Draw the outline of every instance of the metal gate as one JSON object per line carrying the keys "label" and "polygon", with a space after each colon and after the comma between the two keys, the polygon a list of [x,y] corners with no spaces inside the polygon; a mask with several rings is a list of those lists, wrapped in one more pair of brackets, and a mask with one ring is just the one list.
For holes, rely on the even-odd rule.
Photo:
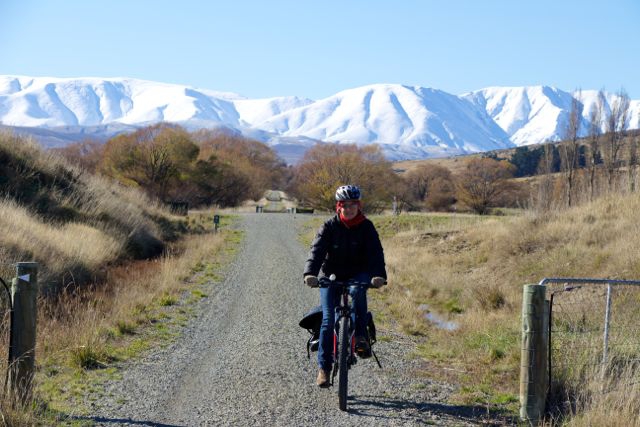
{"label": "metal gate", "polygon": [[605,393],[627,389],[640,381],[640,281],[566,278],[549,278],[541,281],[539,285],[547,285],[546,295],[549,301],[549,343],[548,347],[549,388],[547,412],[570,412],[578,399],[587,399],[595,393]]}

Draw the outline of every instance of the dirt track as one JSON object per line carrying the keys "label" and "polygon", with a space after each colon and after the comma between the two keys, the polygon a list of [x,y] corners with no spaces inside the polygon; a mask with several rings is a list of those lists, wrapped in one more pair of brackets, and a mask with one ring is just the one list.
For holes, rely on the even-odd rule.
{"label": "dirt track", "polygon": [[100,425],[194,426],[201,425],[276,425],[297,426],[316,425],[353,426],[425,425],[472,425],[488,423],[480,407],[447,405],[447,396],[453,391],[451,386],[434,382],[415,374],[420,362],[408,356],[414,348],[410,339],[380,331],[389,338],[375,347],[385,369],[380,370],[372,359],[360,361],[350,373],[349,412],[338,410],[337,390],[316,388],[314,381],[317,370],[314,357],[307,359],[305,345],[308,334],[296,325],[303,314],[318,302],[318,291],[306,288],[300,281],[307,250],[297,240],[297,226],[307,218],[286,214],[246,214],[241,220],[246,237],[233,264],[228,268],[223,282],[211,285],[209,297],[201,306],[198,316],[185,328],[181,338],[168,348],[155,351],[136,363],[124,368],[123,380],[107,385],[113,400],[100,402],[89,419]]}

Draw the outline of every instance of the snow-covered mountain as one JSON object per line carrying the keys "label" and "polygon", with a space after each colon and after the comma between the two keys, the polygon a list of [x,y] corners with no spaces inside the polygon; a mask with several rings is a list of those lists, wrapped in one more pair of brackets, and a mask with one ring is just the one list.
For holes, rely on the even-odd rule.
{"label": "snow-covered mountain", "polygon": [[[60,145],[89,136],[104,139],[114,134],[159,121],[179,123],[189,129],[226,127],[269,143],[292,162],[316,141],[365,144],[379,143],[390,159],[404,159],[478,152],[561,139],[571,107],[573,94],[546,86],[524,87],[492,87],[457,96],[436,89],[389,84],[371,85],[347,90],[317,101],[296,97],[281,97],[266,99],[248,99],[236,94],[127,78],[61,78],[10,76],[0,76],[0,124],[14,128],[17,132],[30,134],[49,145]],[[584,133],[590,111],[597,99],[597,91],[582,91],[578,97],[583,104]],[[639,128],[640,101],[632,101],[629,128]],[[615,96],[607,94],[607,109]]]}
{"label": "snow-covered mountain", "polygon": [[[463,97],[486,111],[491,117],[506,133],[510,141],[519,146],[528,145],[548,141],[557,141],[563,139],[574,95],[582,105],[582,121],[580,131],[580,136],[586,136],[589,128],[589,118],[591,110],[596,106],[598,98],[598,91],[592,90],[579,92],[574,94],[546,86],[536,86],[532,87],[491,87],[465,94]],[[634,129],[640,127],[640,101],[631,101],[628,129]],[[610,107],[616,98],[614,94],[606,94],[604,109],[610,113]]]}
{"label": "snow-covered mountain", "polygon": [[506,135],[486,113],[464,99],[439,90],[386,84],[379,84],[347,90],[330,97],[299,108],[289,110],[254,125],[275,134],[292,137],[302,135],[319,140],[358,143],[368,143],[375,142],[398,151],[423,157],[427,155],[455,154],[490,150],[512,146]]}

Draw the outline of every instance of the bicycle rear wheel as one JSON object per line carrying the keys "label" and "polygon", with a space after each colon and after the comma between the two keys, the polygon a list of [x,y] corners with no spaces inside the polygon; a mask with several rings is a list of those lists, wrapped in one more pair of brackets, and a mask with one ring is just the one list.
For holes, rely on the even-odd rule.
{"label": "bicycle rear wheel", "polygon": [[346,315],[339,320],[339,333],[338,364],[339,370],[338,377],[339,385],[338,389],[339,405],[340,410],[346,411],[347,407],[348,371],[348,363],[351,345],[349,337],[349,318]]}

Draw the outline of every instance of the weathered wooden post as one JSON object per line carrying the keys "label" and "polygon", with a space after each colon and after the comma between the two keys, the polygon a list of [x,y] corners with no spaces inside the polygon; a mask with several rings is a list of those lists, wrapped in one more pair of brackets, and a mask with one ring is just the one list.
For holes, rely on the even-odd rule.
{"label": "weathered wooden post", "polygon": [[11,294],[13,311],[12,316],[13,322],[10,339],[11,343],[9,364],[8,390],[17,400],[23,404],[27,403],[31,397],[35,360],[37,297],[37,278],[38,264],[34,262],[17,262],[16,277],[12,281]]}
{"label": "weathered wooden post", "polygon": [[522,321],[521,371],[520,380],[520,418],[531,424],[537,424],[544,416],[545,406],[548,389],[548,349],[549,303],[545,299],[546,286],[541,285],[529,284],[524,286],[523,294]]}

